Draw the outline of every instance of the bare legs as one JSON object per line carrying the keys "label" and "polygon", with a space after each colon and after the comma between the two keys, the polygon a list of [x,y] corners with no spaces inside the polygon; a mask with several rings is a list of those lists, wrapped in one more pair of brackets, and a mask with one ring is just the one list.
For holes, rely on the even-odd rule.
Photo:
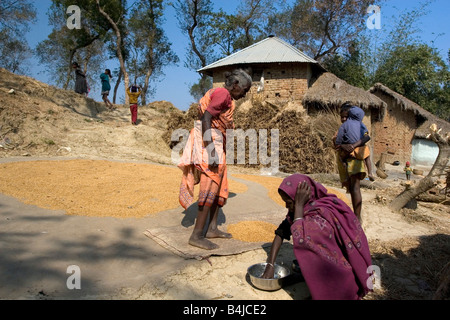
{"label": "bare legs", "polygon": [[[232,238],[231,234],[220,231],[217,227],[217,223],[219,208],[216,200],[211,207],[206,206],[200,207],[198,213],[193,232],[189,240],[189,244],[200,248],[208,250],[212,250],[218,248],[218,245],[217,245],[207,239],[216,238]],[[204,231],[203,231],[207,221],[209,214],[209,222],[207,230],[205,235],[203,235]]]}
{"label": "bare legs", "polygon": [[103,95],[103,101],[104,101],[106,106],[109,110],[113,110],[114,108],[113,104],[112,104],[108,98],[108,96],[107,95]]}
{"label": "bare legs", "polygon": [[368,158],[367,156],[364,160],[368,173],[368,178],[369,176],[370,181],[375,181],[374,174],[373,176],[372,166],[370,158],[370,155]]}
{"label": "bare legs", "polygon": [[362,198],[360,187],[360,181],[357,175],[354,175],[350,177],[349,193],[350,192],[352,202],[353,210],[359,221],[362,222],[361,219]]}

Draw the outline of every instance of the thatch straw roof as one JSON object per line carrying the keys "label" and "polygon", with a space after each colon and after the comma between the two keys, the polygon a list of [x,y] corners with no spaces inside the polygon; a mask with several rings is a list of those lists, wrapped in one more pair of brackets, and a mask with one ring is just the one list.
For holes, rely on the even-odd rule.
{"label": "thatch straw roof", "polygon": [[450,123],[436,116],[430,112],[424,109],[414,102],[394,91],[384,85],[380,83],[376,83],[370,90],[371,93],[375,94],[378,92],[382,93],[393,98],[396,103],[401,109],[403,111],[412,111],[418,118],[419,127],[416,129],[415,136],[418,138],[425,138],[430,133],[429,128],[434,123],[445,132],[450,132]]}
{"label": "thatch straw roof", "polygon": [[373,108],[380,109],[380,113],[383,117],[387,104],[380,99],[369,92],[357,87],[350,85],[345,81],[339,78],[335,75],[329,72],[322,73],[305,94],[303,101],[304,105],[313,104],[317,104],[323,107],[340,106],[345,102],[349,102],[365,110]]}

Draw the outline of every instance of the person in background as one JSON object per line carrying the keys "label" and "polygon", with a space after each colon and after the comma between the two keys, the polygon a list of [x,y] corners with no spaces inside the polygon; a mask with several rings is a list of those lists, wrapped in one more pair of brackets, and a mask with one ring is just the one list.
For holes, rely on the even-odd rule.
{"label": "person in background", "polygon": [[[362,121],[362,117],[364,117],[364,111],[358,107],[345,103],[341,108],[340,115],[341,119],[341,123],[344,124],[348,119],[350,115],[351,121],[355,121],[359,122],[360,128],[360,138],[355,138],[349,141],[347,137],[343,137],[343,140],[348,140],[347,144],[348,143],[354,143],[358,140],[363,139],[367,134],[367,137],[369,133],[367,128]],[[351,155],[356,158],[360,160],[364,160],[365,165],[367,170],[370,181],[375,181],[372,168],[372,163],[370,157],[370,148],[365,144],[361,146],[356,148]],[[344,153],[344,157],[345,159],[348,155]],[[349,111],[353,108],[358,108],[351,111]],[[335,139],[336,139],[338,134],[337,132]]]}
{"label": "person in background", "polygon": [[85,73],[81,71],[81,69],[78,63],[73,61],[72,66],[72,67],[75,71],[76,80],[75,81],[75,92],[82,95],[87,96],[88,92],[88,87]]}
{"label": "person in background", "polygon": [[413,170],[410,165],[410,163],[411,162],[407,161],[405,166],[404,169],[406,175],[406,179],[409,180],[410,180],[411,175]]}
{"label": "person in background", "polygon": [[142,90],[139,86],[133,85],[134,86],[130,86],[127,90],[127,93],[129,97],[130,108],[131,116],[131,121],[133,125],[137,125],[138,104],[138,99],[141,94]]}
{"label": "person in background", "polygon": [[371,256],[367,239],[358,219],[349,206],[335,195],[328,193],[325,187],[308,176],[300,174],[294,174],[285,178],[279,186],[278,192],[286,204],[288,211],[286,217],[275,232],[275,236],[268,256],[265,270],[262,277],[268,279],[274,278],[274,263],[284,239],[289,241],[292,236],[294,254],[313,300],[357,300],[363,298],[371,289],[370,285],[372,274],[368,272],[368,268],[372,265]]}
{"label": "person in background", "polygon": [[109,93],[111,89],[110,80],[112,78],[110,69],[106,69],[105,72],[100,75],[100,77],[102,85],[102,93],[101,91],[102,98],[105,103],[106,107],[111,111],[115,109],[115,108],[108,98]]}
{"label": "person in background", "polygon": [[364,145],[370,140],[370,136],[366,135],[361,139],[361,121],[365,112],[357,107],[352,107],[349,111],[349,118],[341,126],[334,141],[337,152],[340,159],[337,161],[339,176],[342,184],[347,190],[350,193],[354,212],[360,221],[362,222],[361,214],[362,206],[362,197],[360,187],[360,181],[364,179],[366,175],[364,160],[362,160],[355,155],[354,152],[356,148]]}
{"label": "person in background", "polygon": [[[252,84],[252,80],[248,73],[239,68],[231,72],[226,72],[224,87],[210,89],[199,102],[198,111],[198,118],[190,134],[178,166],[183,171],[179,197],[180,204],[186,209],[193,203],[194,191],[194,185],[200,183],[200,188],[198,202],[198,212],[193,231],[189,240],[189,244],[206,250],[212,250],[219,247],[208,239],[214,238],[231,238],[231,234],[220,231],[217,224],[219,209],[225,205],[229,194],[227,175],[226,154],[226,131],[234,128],[233,115],[235,107],[235,101],[245,97]],[[203,232],[209,216],[209,221],[206,233]]]}

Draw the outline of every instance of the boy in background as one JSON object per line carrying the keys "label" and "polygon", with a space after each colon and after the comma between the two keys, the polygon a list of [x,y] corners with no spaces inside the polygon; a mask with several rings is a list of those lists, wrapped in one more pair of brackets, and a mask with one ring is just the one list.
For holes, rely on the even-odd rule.
{"label": "boy in background", "polygon": [[127,90],[127,93],[129,97],[130,108],[132,124],[137,126],[137,121],[138,103],[138,99],[142,91],[142,89],[138,86],[132,85],[134,86],[130,86]]}

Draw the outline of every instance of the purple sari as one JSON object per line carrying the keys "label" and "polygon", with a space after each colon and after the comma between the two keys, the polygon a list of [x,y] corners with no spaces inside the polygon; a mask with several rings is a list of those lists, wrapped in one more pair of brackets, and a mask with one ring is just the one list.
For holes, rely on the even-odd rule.
{"label": "purple sari", "polygon": [[294,201],[298,184],[306,180],[311,189],[310,201],[304,205],[304,219],[298,220],[291,225],[291,231],[293,239],[294,252],[307,285],[311,293],[312,299],[323,300],[357,300],[366,295],[370,290],[368,286],[369,278],[368,268],[371,264],[371,258],[367,239],[357,218],[349,206],[333,194],[328,194],[326,188],[305,175],[295,174],[284,179],[279,189],[285,192]]}

